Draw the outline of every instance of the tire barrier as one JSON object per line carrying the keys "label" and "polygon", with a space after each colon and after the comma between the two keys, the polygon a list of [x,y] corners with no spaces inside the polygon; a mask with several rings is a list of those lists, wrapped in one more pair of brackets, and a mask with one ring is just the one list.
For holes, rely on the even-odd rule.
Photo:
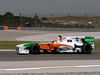
{"label": "tire barrier", "polygon": [[2,26],[0,26],[0,30],[4,30],[4,27]]}
{"label": "tire barrier", "polygon": [[0,30],[9,30],[9,27],[7,26],[0,26]]}
{"label": "tire barrier", "polygon": [[7,26],[2,27],[5,29],[3,30],[9,30],[9,27]]}
{"label": "tire barrier", "polygon": [[11,29],[17,30],[21,30],[23,28],[21,27],[12,27],[4,26],[0,26],[0,30],[13,30]]}
{"label": "tire barrier", "polygon": [[0,25],[0,30],[35,30],[48,31],[70,31],[81,32],[79,31],[86,32],[100,32],[100,28],[57,28],[43,27],[20,27],[22,26],[15,27],[1,26]]}

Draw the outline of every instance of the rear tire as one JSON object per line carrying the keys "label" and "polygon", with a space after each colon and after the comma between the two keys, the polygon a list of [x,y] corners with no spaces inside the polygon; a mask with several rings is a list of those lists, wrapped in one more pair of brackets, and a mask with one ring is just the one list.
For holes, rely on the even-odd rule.
{"label": "rear tire", "polygon": [[82,53],[87,54],[91,54],[92,52],[92,46],[89,44],[84,44],[82,48]]}
{"label": "rear tire", "polygon": [[40,46],[38,44],[34,44],[34,46],[33,44],[30,50],[30,53],[33,54],[39,54],[40,52]]}

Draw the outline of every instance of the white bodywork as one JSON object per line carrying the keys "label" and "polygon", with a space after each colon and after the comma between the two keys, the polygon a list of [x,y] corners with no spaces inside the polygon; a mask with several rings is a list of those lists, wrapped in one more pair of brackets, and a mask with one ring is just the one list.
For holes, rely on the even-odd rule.
{"label": "white bodywork", "polygon": [[61,40],[63,41],[58,40],[57,42],[70,45],[74,47],[74,43],[75,44],[80,46],[84,44],[83,43],[80,38],[75,37],[77,38],[75,38],[67,37],[63,39]]}
{"label": "white bodywork", "polygon": [[[82,42],[81,38],[76,38],[78,37],[74,38],[76,37],[72,38],[74,37],[62,37],[62,39],[58,37],[58,41],[57,42],[64,44],[70,45],[68,46],[70,47],[66,46],[68,47],[64,46],[60,46],[57,51],[61,53],[68,52],[68,53],[75,52],[81,52],[82,51],[81,48],[75,48],[75,44],[76,45],[79,46],[83,46],[83,42]],[[75,49],[73,50],[74,47]]]}
{"label": "white bodywork", "polygon": [[26,49],[24,45],[25,44],[21,44],[16,46],[17,50],[17,53],[22,54],[29,54],[29,49]]}

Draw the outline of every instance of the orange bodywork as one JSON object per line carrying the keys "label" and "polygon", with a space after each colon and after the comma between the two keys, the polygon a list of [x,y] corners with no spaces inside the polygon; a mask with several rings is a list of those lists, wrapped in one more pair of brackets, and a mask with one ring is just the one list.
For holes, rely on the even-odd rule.
{"label": "orange bodywork", "polygon": [[52,43],[50,44],[40,44],[40,48],[46,50],[50,51],[53,50],[54,50],[60,46],[70,46],[65,44],[59,43]]}

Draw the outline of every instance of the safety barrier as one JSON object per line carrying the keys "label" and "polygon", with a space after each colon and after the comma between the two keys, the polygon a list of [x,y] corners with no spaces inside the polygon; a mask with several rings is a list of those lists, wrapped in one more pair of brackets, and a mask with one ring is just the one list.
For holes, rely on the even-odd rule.
{"label": "safety barrier", "polygon": [[21,30],[23,28],[21,27],[17,26],[19,27],[14,27],[4,26],[0,26],[0,30],[13,30],[11,29],[17,30]]}
{"label": "safety barrier", "polygon": [[20,27],[22,26],[15,27],[1,26],[0,25],[0,30],[35,30],[48,31],[72,31],[81,32],[79,31],[86,32],[100,32],[100,28],[59,28],[45,27]]}
{"label": "safety barrier", "polygon": [[9,27],[7,26],[0,26],[0,30],[9,30]]}
{"label": "safety barrier", "polygon": [[41,31],[39,30],[44,31],[69,31],[82,32],[80,31],[85,32],[100,32],[100,28],[57,28],[45,27],[22,27],[21,30],[37,30]]}
{"label": "safety barrier", "polygon": [[8,26],[4,26],[4,30],[9,30],[9,27]]}
{"label": "safety barrier", "polygon": [[0,30],[4,30],[4,27],[2,26],[0,26]]}

